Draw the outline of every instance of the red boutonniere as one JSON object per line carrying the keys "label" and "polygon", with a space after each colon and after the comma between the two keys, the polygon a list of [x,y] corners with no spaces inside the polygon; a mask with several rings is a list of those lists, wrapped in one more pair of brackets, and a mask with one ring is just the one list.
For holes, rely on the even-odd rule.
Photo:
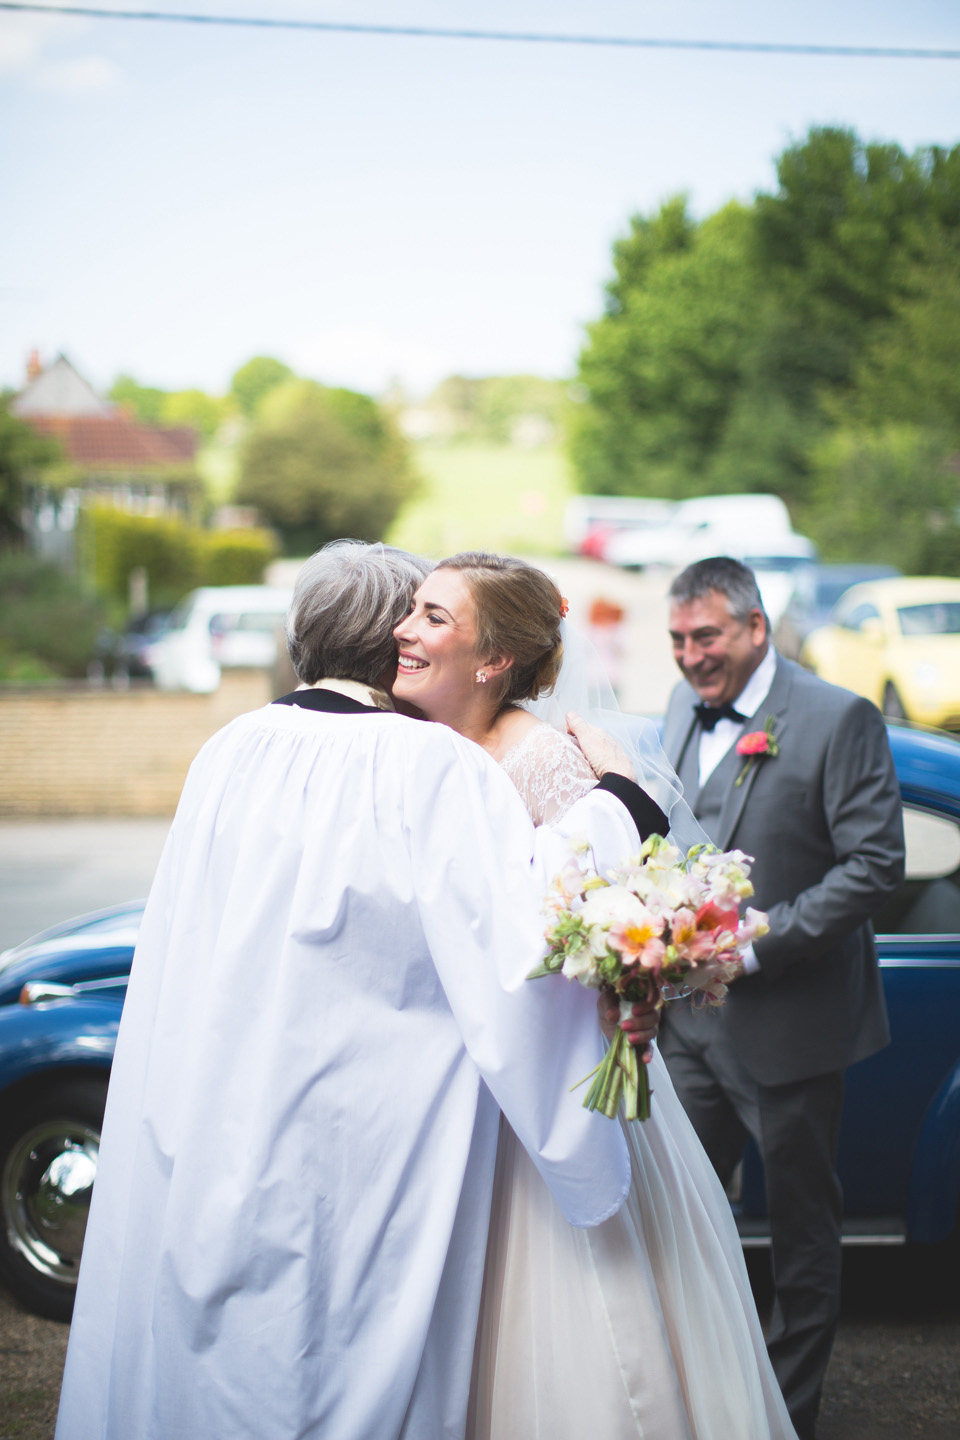
{"label": "red boutonniere", "polygon": [[741,785],[755,762],[765,756],[773,758],[779,754],[779,746],[773,732],[774,720],[772,716],[768,716],[764,730],[746,733],[736,743],[736,753],[748,757],[735,782],[736,787]]}

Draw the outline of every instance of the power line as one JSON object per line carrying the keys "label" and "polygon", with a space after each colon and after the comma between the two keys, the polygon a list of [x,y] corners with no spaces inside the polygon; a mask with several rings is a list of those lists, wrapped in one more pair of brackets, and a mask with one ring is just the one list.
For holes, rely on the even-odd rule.
{"label": "power line", "polygon": [[0,10],[21,12],[44,13],[106,19],[177,23],[194,25],[385,36],[581,46],[782,55],[877,59],[960,60],[960,49],[860,46],[622,36],[586,35],[539,32],[498,31],[305,20],[110,9],[90,6],[18,3],[14,0],[0,0]]}

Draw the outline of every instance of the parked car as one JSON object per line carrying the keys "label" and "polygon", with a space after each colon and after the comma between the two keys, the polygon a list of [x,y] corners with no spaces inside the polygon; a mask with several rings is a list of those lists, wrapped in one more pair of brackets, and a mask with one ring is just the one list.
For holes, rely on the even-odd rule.
{"label": "parked car", "polygon": [[860,584],[848,590],[837,604],[827,625],[810,632],[801,650],[800,661],[825,679],[872,699],[890,719],[906,719],[944,729],[960,731],[960,578],[901,577]]}
{"label": "parked car", "polygon": [[[960,1187],[960,741],[893,726],[889,735],[904,799],[908,857],[906,882],[878,918],[878,945],[893,1034],[892,1046],[849,1070],[839,1163],[845,1191],[845,1235],[851,1240],[939,1242],[955,1231]],[[142,904],[132,904],[97,913],[55,928],[0,956],[0,1276],[25,1304],[39,1313],[66,1318],[70,1312],[83,1231],[95,1172],[106,1085]],[[745,1243],[756,1243],[765,1233],[762,1175],[758,1156],[748,1153],[736,1211]]]}
{"label": "parked car", "polygon": [[834,564],[806,566],[796,574],[793,589],[786,606],[774,627],[774,641],[779,652],[791,659],[797,659],[804,641],[811,631],[827,623],[835,606],[850,587],[862,582],[895,577],[901,573],[896,567],[878,564]]}
{"label": "parked car", "polygon": [[602,560],[604,549],[614,535],[622,531],[648,528],[663,523],[674,509],[674,502],[655,498],[587,495],[577,495],[567,502],[564,515],[564,540],[570,552]]}
{"label": "parked car", "polygon": [[166,632],[145,650],[144,657],[160,689],[208,693],[217,689],[223,668],[247,666],[271,668],[276,660],[278,636],[292,597],[292,590],[266,586],[226,586],[200,588],[187,595],[171,614]]}
{"label": "parked car", "polygon": [[782,537],[793,535],[789,514],[783,502],[773,494],[735,494],[695,497],[675,503],[659,523],[635,529],[625,529],[611,537],[604,550],[603,559],[628,569],[640,569],[650,565],[681,566],[710,555],[731,554],[741,558],[730,546],[762,542],[768,553],[777,553],[776,548]]}
{"label": "parked car", "polygon": [[88,668],[88,676],[93,681],[111,680],[114,685],[122,685],[134,679],[153,679],[152,671],[146,659],[147,652],[166,632],[170,623],[170,612],[165,610],[147,612],[130,620],[125,631],[121,633],[109,628],[102,631],[97,639],[94,657]]}

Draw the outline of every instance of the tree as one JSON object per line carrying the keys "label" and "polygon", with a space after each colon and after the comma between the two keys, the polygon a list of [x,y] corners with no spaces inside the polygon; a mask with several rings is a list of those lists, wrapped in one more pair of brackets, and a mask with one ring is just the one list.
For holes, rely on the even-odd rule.
{"label": "tree", "polygon": [[817,444],[812,455],[813,485],[810,506],[800,517],[805,529],[817,541],[825,558],[894,564],[908,573],[960,573],[960,470],[942,437],[913,425],[890,424],[874,429],[836,429]]}
{"label": "tree", "polygon": [[669,201],[653,219],[633,218],[630,234],[614,247],[616,275],[608,289],[607,313],[589,328],[589,340],[580,358],[580,377],[589,401],[573,418],[573,454],[584,489],[614,494],[683,495],[695,479],[698,489],[710,488],[709,464],[725,433],[734,401],[742,384],[745,359],[758,324],[762,302],[752,271],[750,212],[732,203],[699,226],[689,219],[683,199]]}
{"label": "tree", "polygon": [[155,387],[146,387],[141,385],[129,375],[121,374],[114,381],[107,398],[127,411],[137,420],[144,424],[158,426],[163,424],[163,411],[167,398],[167,392]]}
{"label": "tree", "polygon": [[242,414],[248,418],[254,416],[261,401],[273,389],[294,377],[292,370],[282,362],[271,357],[257,356],[239,368],[232,377],[230,393]]}
{"label": "tree", "polygon": [[314,382],[293,380],[267,395],[244,445],[236,500],[255,506],[281,536],[286,554],[308,553],[333,538],[380,539],[402,505],[417,490],[404,443],[381,409],[370,398],[348,390],[328,390]]}
{"label": "tree", "polygon": [[904,283],[904,295],[894,302],[891,319],[879,327],[856,372],[853,394],[836,410],[841,420],[852,419],[857,423],[878,426],[894,421],[924,426],[960,445],[960,234],[933,233],[922,258],[913,264]]}
{"label": "tree", "polygon": [[210,396],[197,388],[168,393],[165,397],[161,410],[162,425],[172,427],[186,426],[194,430],[206,440],[212,438],[226,417],[228,405],[225,399]]}
{"label": "tree", "polygon": [[696,225],[681,200],[672,200],[653,218],[635,217],[628,235],[616,243],[605,314],[591,327],[579,368],[587,400],[574,419],[572,450],[582,488],[607,493],[680,495],[735,490],[775,491],[796,510],[811,503],[815,450],[834,427],[925,419],[940,435],[956,432],[957,358],[957,255],[960,242],[960,148],[924,147],[909,155],[895,144],[863,144],[852,131],[819,127],[779,156],[777,193],[758,196],[752,207],[729,206]]}
{"label": "tree", "polygon": [[191,589],[202,583],[202,550],[206,533],[177,515],[147,516],[127,513],[107,504],[92,504],[84,508],[81,519],[81,541],[85,554],[92,558],[92,579],[97,592],[125,606],[128,600],[131,571],[142,568],[146,572],[151,606],[170,607]]}
{"label": "tree", "polygon": [[0,551],[19,548],[24,542],[23,513],[25,499],[24,486],[36,482],[44,467],[55,463],[62,455],[57,441],[37,436],[27,424],[10,413],[9,405],[12,395],[0,396]]}
{"label": "tree", "polygon": [[109,619],[105,605],[83,592],[77,581],[55,565],[26,554],[0,555],[0,679],[29,681],[62,676],[83,676],[94,653],[98,635]]}

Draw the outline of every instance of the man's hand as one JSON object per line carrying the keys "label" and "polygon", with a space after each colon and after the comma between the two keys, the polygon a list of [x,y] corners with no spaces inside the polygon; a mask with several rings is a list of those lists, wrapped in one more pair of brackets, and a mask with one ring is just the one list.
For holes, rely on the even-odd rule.
{"label": "man's hand", "polygon": [[647,1063],[652,1057],[650,1042],[657,1036],[659,1025],[659,1010],[655,1005],[633,1004],[632,1013],[621,1021],[620,1000],[616,993],[609,989],[601,989],[598,998],[598,1011],[602,1030],[608,1041],[612,1041],[619,1023],[630,1044],[636,1047],[643,1047],[641,1057]]}
{"label": "man's hand", "polygon": [[617,774],[635,782],[637,778],[633,767],[625,751],[610,735],[599,727],[585,721],[573,711],[566,715],[567,730],[573,736],[598,779],[607,773]]}

